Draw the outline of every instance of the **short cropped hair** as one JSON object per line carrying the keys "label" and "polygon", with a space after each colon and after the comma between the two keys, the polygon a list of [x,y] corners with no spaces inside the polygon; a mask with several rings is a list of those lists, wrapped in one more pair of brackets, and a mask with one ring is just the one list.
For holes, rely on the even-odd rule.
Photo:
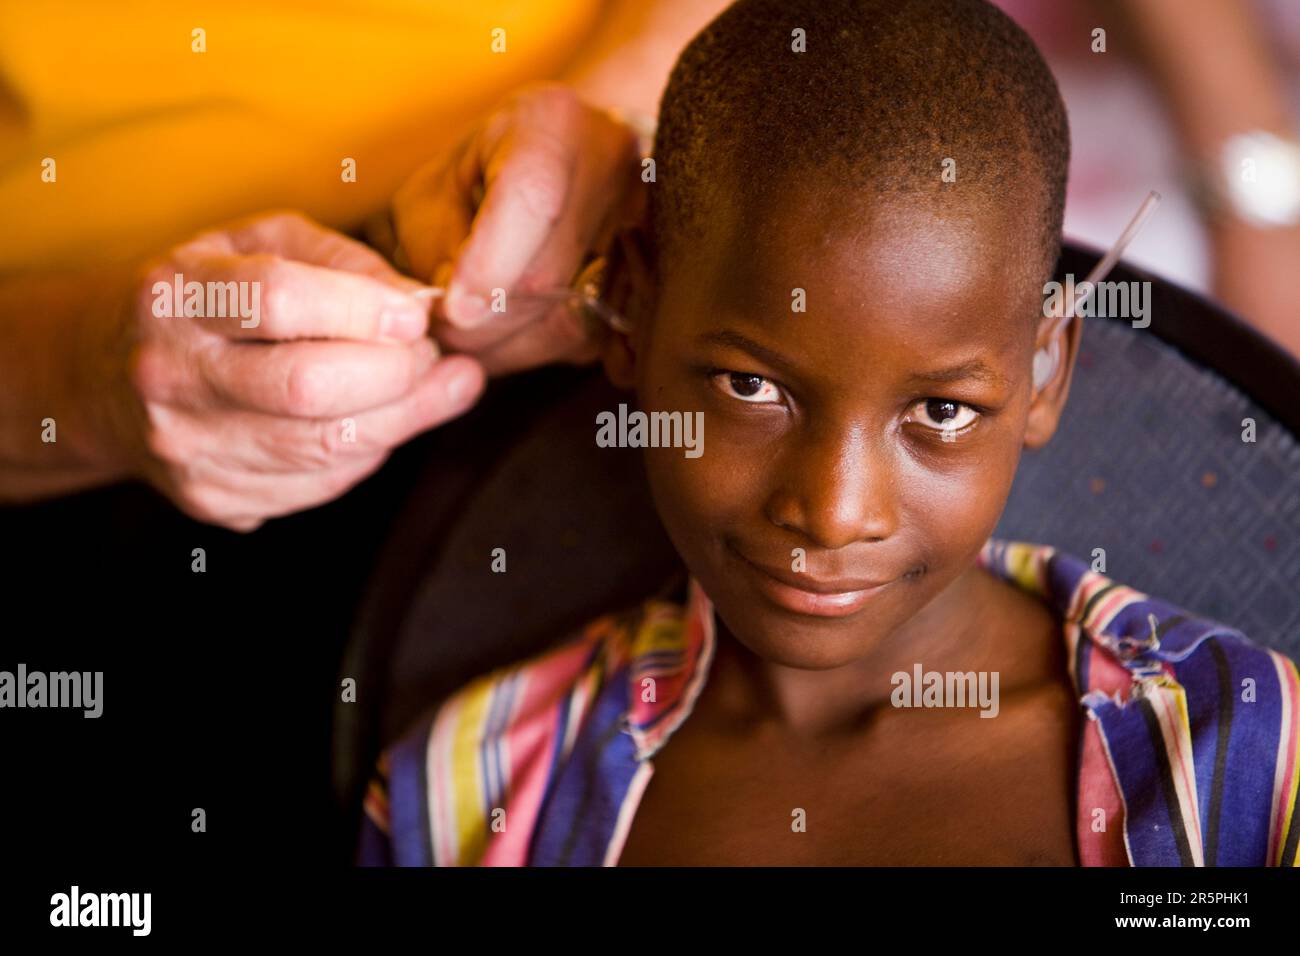
{"label": "short cropped hair", "polygon": [[[1041,272],[1048,279],[1059,253],[1070,145],[1066,111],[1053,76],[1031,39],[1006,15],[984,0],[738,0],[700,32],[679,56],[662,98],[654,146],[656,180],[649,193],[649,231],[655,255],[661,263],[700,233],[709,211],[736,195],[746,204],[789,191],[792,176],[869,196],[900,192],[933,197],[936,202],[1033,201],[1041,239]],[[942,181],[946,158],[954,161],[956,183]],[[805,52],[795,50],[802,29]]]}

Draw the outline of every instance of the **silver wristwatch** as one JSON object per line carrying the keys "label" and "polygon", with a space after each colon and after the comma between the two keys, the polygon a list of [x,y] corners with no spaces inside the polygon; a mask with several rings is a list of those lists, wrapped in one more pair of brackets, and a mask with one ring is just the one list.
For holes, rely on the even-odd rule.
{"label": "silver wristwatch", "polygon": [[1215,161],[1205,164],[1197,178],[1199,199],[1213,216],[1232,216],[1259,228],[1277,228],[1300,224],[1300,138],[1284,138],[1263,130],[1252,130],[1231,136],[1223,144]]}

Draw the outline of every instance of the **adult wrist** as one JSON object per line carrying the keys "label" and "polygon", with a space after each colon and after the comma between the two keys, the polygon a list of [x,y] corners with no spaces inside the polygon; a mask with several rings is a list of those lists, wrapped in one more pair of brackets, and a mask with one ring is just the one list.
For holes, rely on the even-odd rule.
{"label": "adult wrist", "polygon": [[[124,401],[120,390],[112,394],[103,368],[112,358],[94,353],[105,348],[107,331],[83,294],[80,281],[68,277],[15,280],[0,292],[5,358],[2,368],[8,396],[0,423],[0,502],[9,503],[31,502],[132,477],[123,439],[126,430],[119,422]],[[125,381],[124,370],[117,375]]]}
{"label": "adult wrist", "polygon": [[138,283],[135,272],[123,271],[90,275],[67,284],[72,290],[51,313],[53,321],[45,323],[45,369],[40,381],[43,393],[34,397],[33,409],[46,404],[55,423],[57,439],[45,457],[51,469],[84,476],[86,484],[101,484],[136,476],[143,460],[143,409],[130,386],[130,365],[135,326],[133,321]]}

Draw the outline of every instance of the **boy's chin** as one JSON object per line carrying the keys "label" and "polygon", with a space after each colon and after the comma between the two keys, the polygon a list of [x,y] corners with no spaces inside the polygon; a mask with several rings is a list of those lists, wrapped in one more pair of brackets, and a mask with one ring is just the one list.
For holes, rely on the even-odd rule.
{"label": "boy's chin", "polygon": [[752,608],[740,616],[718,612],[731,635],[750,652],[770,663],[805,670],[829,670],[851,663],[869,652],[874,641],[861,622],[854,623],[856,618],[818,619],[780,612]]}

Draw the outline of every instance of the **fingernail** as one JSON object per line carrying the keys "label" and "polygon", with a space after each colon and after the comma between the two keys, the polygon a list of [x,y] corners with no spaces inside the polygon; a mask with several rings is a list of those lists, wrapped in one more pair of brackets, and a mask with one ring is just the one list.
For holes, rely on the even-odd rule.
{"label": "fingernail", "polygon": [[466,405],[477,388],[479,375],[473,370],[468,368],[463,368],[451,375],[446,387],[449,400],[454,406],[459,407]]}
{"label": "fingernail", "polygon": [[448,318],[460,323],[471,325],[479,323],[489,314],[486,300],[481,296],[467,292],[459,286],[453,286],[447,294],[445,307]]}
{"label": "fingernail", "polygon": [[402,308],[387,308],[380,315],[380,333],[382,337],[404,340],[412,340],[424,335],[427,323],[427,319],[423,312]]}

